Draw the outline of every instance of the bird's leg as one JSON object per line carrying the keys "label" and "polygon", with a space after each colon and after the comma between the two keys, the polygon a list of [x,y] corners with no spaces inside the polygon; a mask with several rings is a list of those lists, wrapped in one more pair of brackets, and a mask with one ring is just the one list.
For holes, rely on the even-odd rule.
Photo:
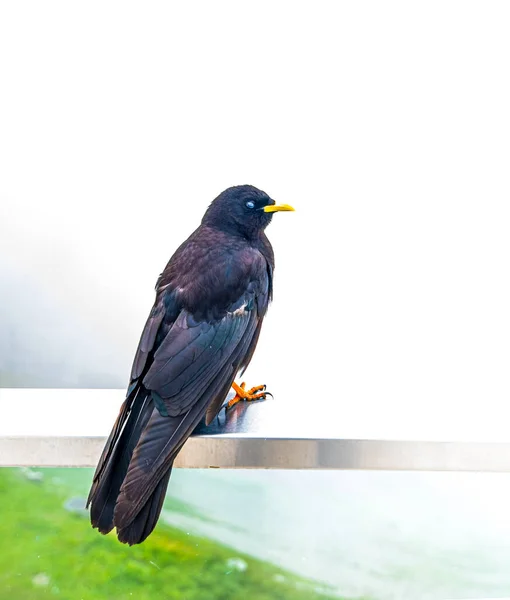
{"label": "bird's leg", "polygon": [[266,386],[262,385],[254,387],[249,390],[245,390],[246,385],[243,381],[240,386],[233,382],[232,387],[236,393],[235,397],[230,400],[227,405],[227,410],[231,408],[239,402],[242,401],[252,401],[261,399],[265,399],[268,394],[265,391]]}

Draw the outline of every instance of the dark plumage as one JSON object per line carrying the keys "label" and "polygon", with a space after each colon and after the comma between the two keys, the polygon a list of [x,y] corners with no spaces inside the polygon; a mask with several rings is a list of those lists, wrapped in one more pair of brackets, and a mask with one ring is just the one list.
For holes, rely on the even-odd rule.
{"label": "dark plumage", "polygon": [[208,425],[219,412],[237,374],[249,365],[257,343],[263,319],[272,296],[274,260],[272,246],[263,231],[277,210],[294,210],[286,205],[276,206],[266,193],[245,184],[227,189],[211,203],[199,227],[177,250],[158,279],[155,302],[143,331],[134,360],[126,399],[104,449],[95,473],[89,499],[92,525],[105,534],[116,527],[119,540],[129,544],[141,543],[152,532],[159,517],[174,459],[188,437],[204,417]]}

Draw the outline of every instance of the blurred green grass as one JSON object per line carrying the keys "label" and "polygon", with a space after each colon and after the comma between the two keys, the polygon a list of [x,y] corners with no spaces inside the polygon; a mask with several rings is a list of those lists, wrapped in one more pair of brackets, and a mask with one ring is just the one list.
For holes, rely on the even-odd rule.
{"label": "blurred green grass", "polygon": [[326,600],[336,598],[321,585],[304,579],[209,540],[191,535],[161,523],[145,544],[130,548],[118,543],[114,535],[102,536],[92,529],[84,512],[70,512],[63,507],[71,495],[69,487],[46,475],[40,480],[28,478],[26,473],[17,469],[0,469],[0,599],[35,600],[51,597],[73,600],[123,600],[132,598],[138,600],[170,599],[183,600]]}

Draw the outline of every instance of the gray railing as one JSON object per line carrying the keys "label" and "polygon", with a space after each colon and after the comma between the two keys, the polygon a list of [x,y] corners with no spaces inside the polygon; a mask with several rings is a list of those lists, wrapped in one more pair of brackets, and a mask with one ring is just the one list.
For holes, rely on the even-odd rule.
{"label": "gray railing", "polygon": [[[308,428],[295,426],[291,403],[287,406],[279,401],[249,404],[240,404],[227,414],[223,412],[211,428],[199,430],[185,445],[176,462],[176,467],[195,468],[355,469],[458,471],[489,471],[510,472],[510,441],[471,441],[451,439],[400,439],[386,435],[382,427],[379,436],[361,436],[362,426],[357,428],[356,436],[331,435],[331,424],[321,426],[320,419]],[[124,396],[123,390],[0,389],[0,466],[67,466],[82,467],[95,465]]]}

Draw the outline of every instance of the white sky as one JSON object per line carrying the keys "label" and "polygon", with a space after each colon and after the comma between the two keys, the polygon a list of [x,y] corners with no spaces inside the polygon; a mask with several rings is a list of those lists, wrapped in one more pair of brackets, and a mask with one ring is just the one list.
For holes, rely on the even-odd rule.
{"label": "white sky", "polygon": [[[347,410],[377,422],[389,414],[413,424],[423,419],[452,422],[467,412],[494,421],[507,418],[510,399],[510,177],[510,5],[505,2],[223,2],[85,2],[3,2],[0,9],[0,252],[23,276],[33,278],[78,315],[82,326],[114,336],[121,348],[110,364],[126,372],[152,301],[154,281],[175,248],[194,229],[211,199],[229,185],[251,182],[279,201],[295,205],[297,212],[277,214],[268,232],[276,251],[275,299],[253,364],[247,375],[250,383],[267,383],[277,398],[308,418],[341,420]],[[59,337],[74,326],[68,321],[60,324]]]}

